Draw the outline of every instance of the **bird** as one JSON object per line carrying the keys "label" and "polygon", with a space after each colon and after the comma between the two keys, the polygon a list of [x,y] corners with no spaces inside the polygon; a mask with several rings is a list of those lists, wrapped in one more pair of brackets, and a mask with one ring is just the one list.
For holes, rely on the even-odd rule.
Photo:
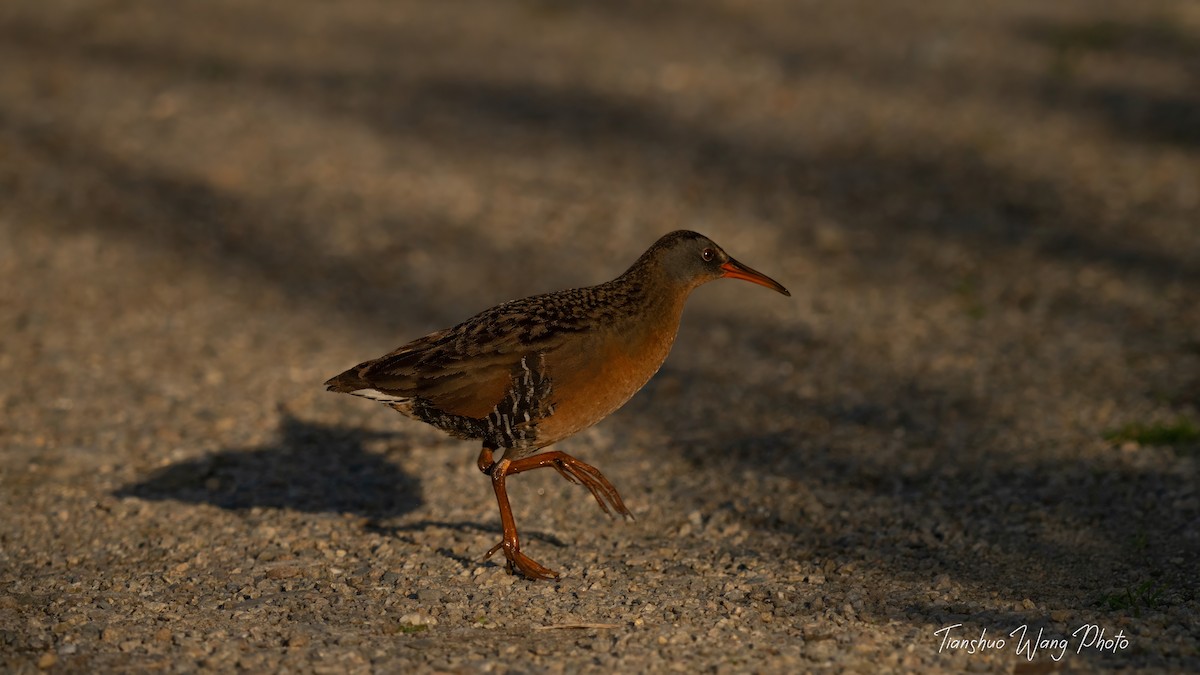
{"label": "bird", "polygon": [[599,422],[621,407],[652,378],[666,360],[676,337],[687,297],[700,285],[722,278],[747,280],[790,297],[790,292],[775,280],[735,260],[709,238],[693,231],[679,230],[660,237],[619,277],[601,284],[528,297],[494,306],[455,326],[426,335],[376,359],[363,362],[325,381],[326,389],[378,401],[411,418],[427,423],[456,438],[482,442],[476,467],[490,479],[499,508],[503,538],[482,559],[503,550],[507,571],[534,580],[558,580],[561,575],[528,557],[522,549],[506,488],[507,477],[539,468],[552,467],[567,480],[587,488],[606,514],[634,518],[614,486],[598,469],[559,450],[544,449]]}

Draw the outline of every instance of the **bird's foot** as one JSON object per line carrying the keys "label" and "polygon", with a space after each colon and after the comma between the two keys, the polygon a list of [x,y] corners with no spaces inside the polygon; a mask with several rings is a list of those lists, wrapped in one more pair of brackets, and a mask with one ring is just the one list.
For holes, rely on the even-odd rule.
{"label": "bird's foot", "polygon": [[586,487],[592,494],[603,511],[610,516],[619,514],[633,521],[634,517],[624,504],[617,490],[603,475],[598,469],[569,455],[560,451],[553,451],[514,461],[508,469],[508,473],[512,474],[552,465],[567,481]]}
{"label": "bird's foot", "polygon": [[588,489],[606,514],[613,517],[613,512],[633,521],[634,516],[624,504],[622,499],[616,489],[599,470],[592,466],[568,456],[564,456],[553,463],[556,470],[568,480],[582,485]]}
{"label": "bird's foot", "polygon": [[513,574],[514,570],[530,580],[558,580],[560,576],[558,572],[548,569],[522,553],[517,545],[506,546],[506,540],[502,540],[488,551],[484,556],[482,560],[486,561],[499,550],[503,550],[506,558],[506,566],[509,573]]}

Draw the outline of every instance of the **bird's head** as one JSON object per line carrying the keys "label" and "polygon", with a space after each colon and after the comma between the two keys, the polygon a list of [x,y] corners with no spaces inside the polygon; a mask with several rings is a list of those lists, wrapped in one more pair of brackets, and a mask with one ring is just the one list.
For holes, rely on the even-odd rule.
{"label": "bird's head", "polygon": [[772,289],[786,296],[790,296],[790,292],[775,280],[735,260],[709,238],[692,231],[680,230],[666,235],[659,239],[643,257],[672,281],[688,288],[693,288],[707,282],[722,278],[743,279]]}

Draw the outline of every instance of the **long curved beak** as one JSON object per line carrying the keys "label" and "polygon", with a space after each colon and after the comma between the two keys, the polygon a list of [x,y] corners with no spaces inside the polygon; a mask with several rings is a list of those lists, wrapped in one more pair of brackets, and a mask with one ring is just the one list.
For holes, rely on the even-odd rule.
{"label": "long curved beak", "polygon": [[719,266],[724,271],[723,278],[743,279],[769,288],[790,297],[790,292],[783,286],[769,277],[735,260],[731,259]]}

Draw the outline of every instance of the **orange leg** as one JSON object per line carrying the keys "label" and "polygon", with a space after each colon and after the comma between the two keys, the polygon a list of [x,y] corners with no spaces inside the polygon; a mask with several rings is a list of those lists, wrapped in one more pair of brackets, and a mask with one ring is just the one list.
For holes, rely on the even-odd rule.
{"label": "orange leg", "polygon": [[511,574],[514,569],[529,579],[557,579],[559,574],[539,564],[521,553],[518,536],[505,485],[506,476],[548,466],[553,467],[570,482],[583,485],[589,489],[605,513],[612,515],[613,510],[631,519],[632,515],[624,504],[614,486],[595,468],[559,451],[550,452],[514,461],[505,459],[497,463],[493,458],[493,449],[484,445],[476,464],[482,472],[491,476],[500,511],[503,534],[503,539],[484,556],[484,561],[503,548],[507,562],[507,568]]}
{"label": "orange leg", "polygon": [[503,549],[507,562],[507,568],[510,574],[515,570],[530,580],[548,579],[558,579],[558,573],[541,565],[521,552],[517,530],[505,486],[505,481],[512,463],[511,460],[504,459],[494,464],[491,473],[493,485],[500,511],[503,535],[502,540],[485,555],[485,560],[499,550]]}
{"label": "orange leg", "polygon": [[482,473],[489,475],[495,463],[493,456],[494,449],[484,445],[477,460],[477,466]]}
{"label": "orange leg", "polygon": [[560,451],[552,451],[513,461],[508,470],[509,475],[544,467],[552,466],[568,481],[586,487],[592,494],[604,512],[612,517],[614,512],[633,520],[633,514],[628,510],[614,486],[594,467]]}

